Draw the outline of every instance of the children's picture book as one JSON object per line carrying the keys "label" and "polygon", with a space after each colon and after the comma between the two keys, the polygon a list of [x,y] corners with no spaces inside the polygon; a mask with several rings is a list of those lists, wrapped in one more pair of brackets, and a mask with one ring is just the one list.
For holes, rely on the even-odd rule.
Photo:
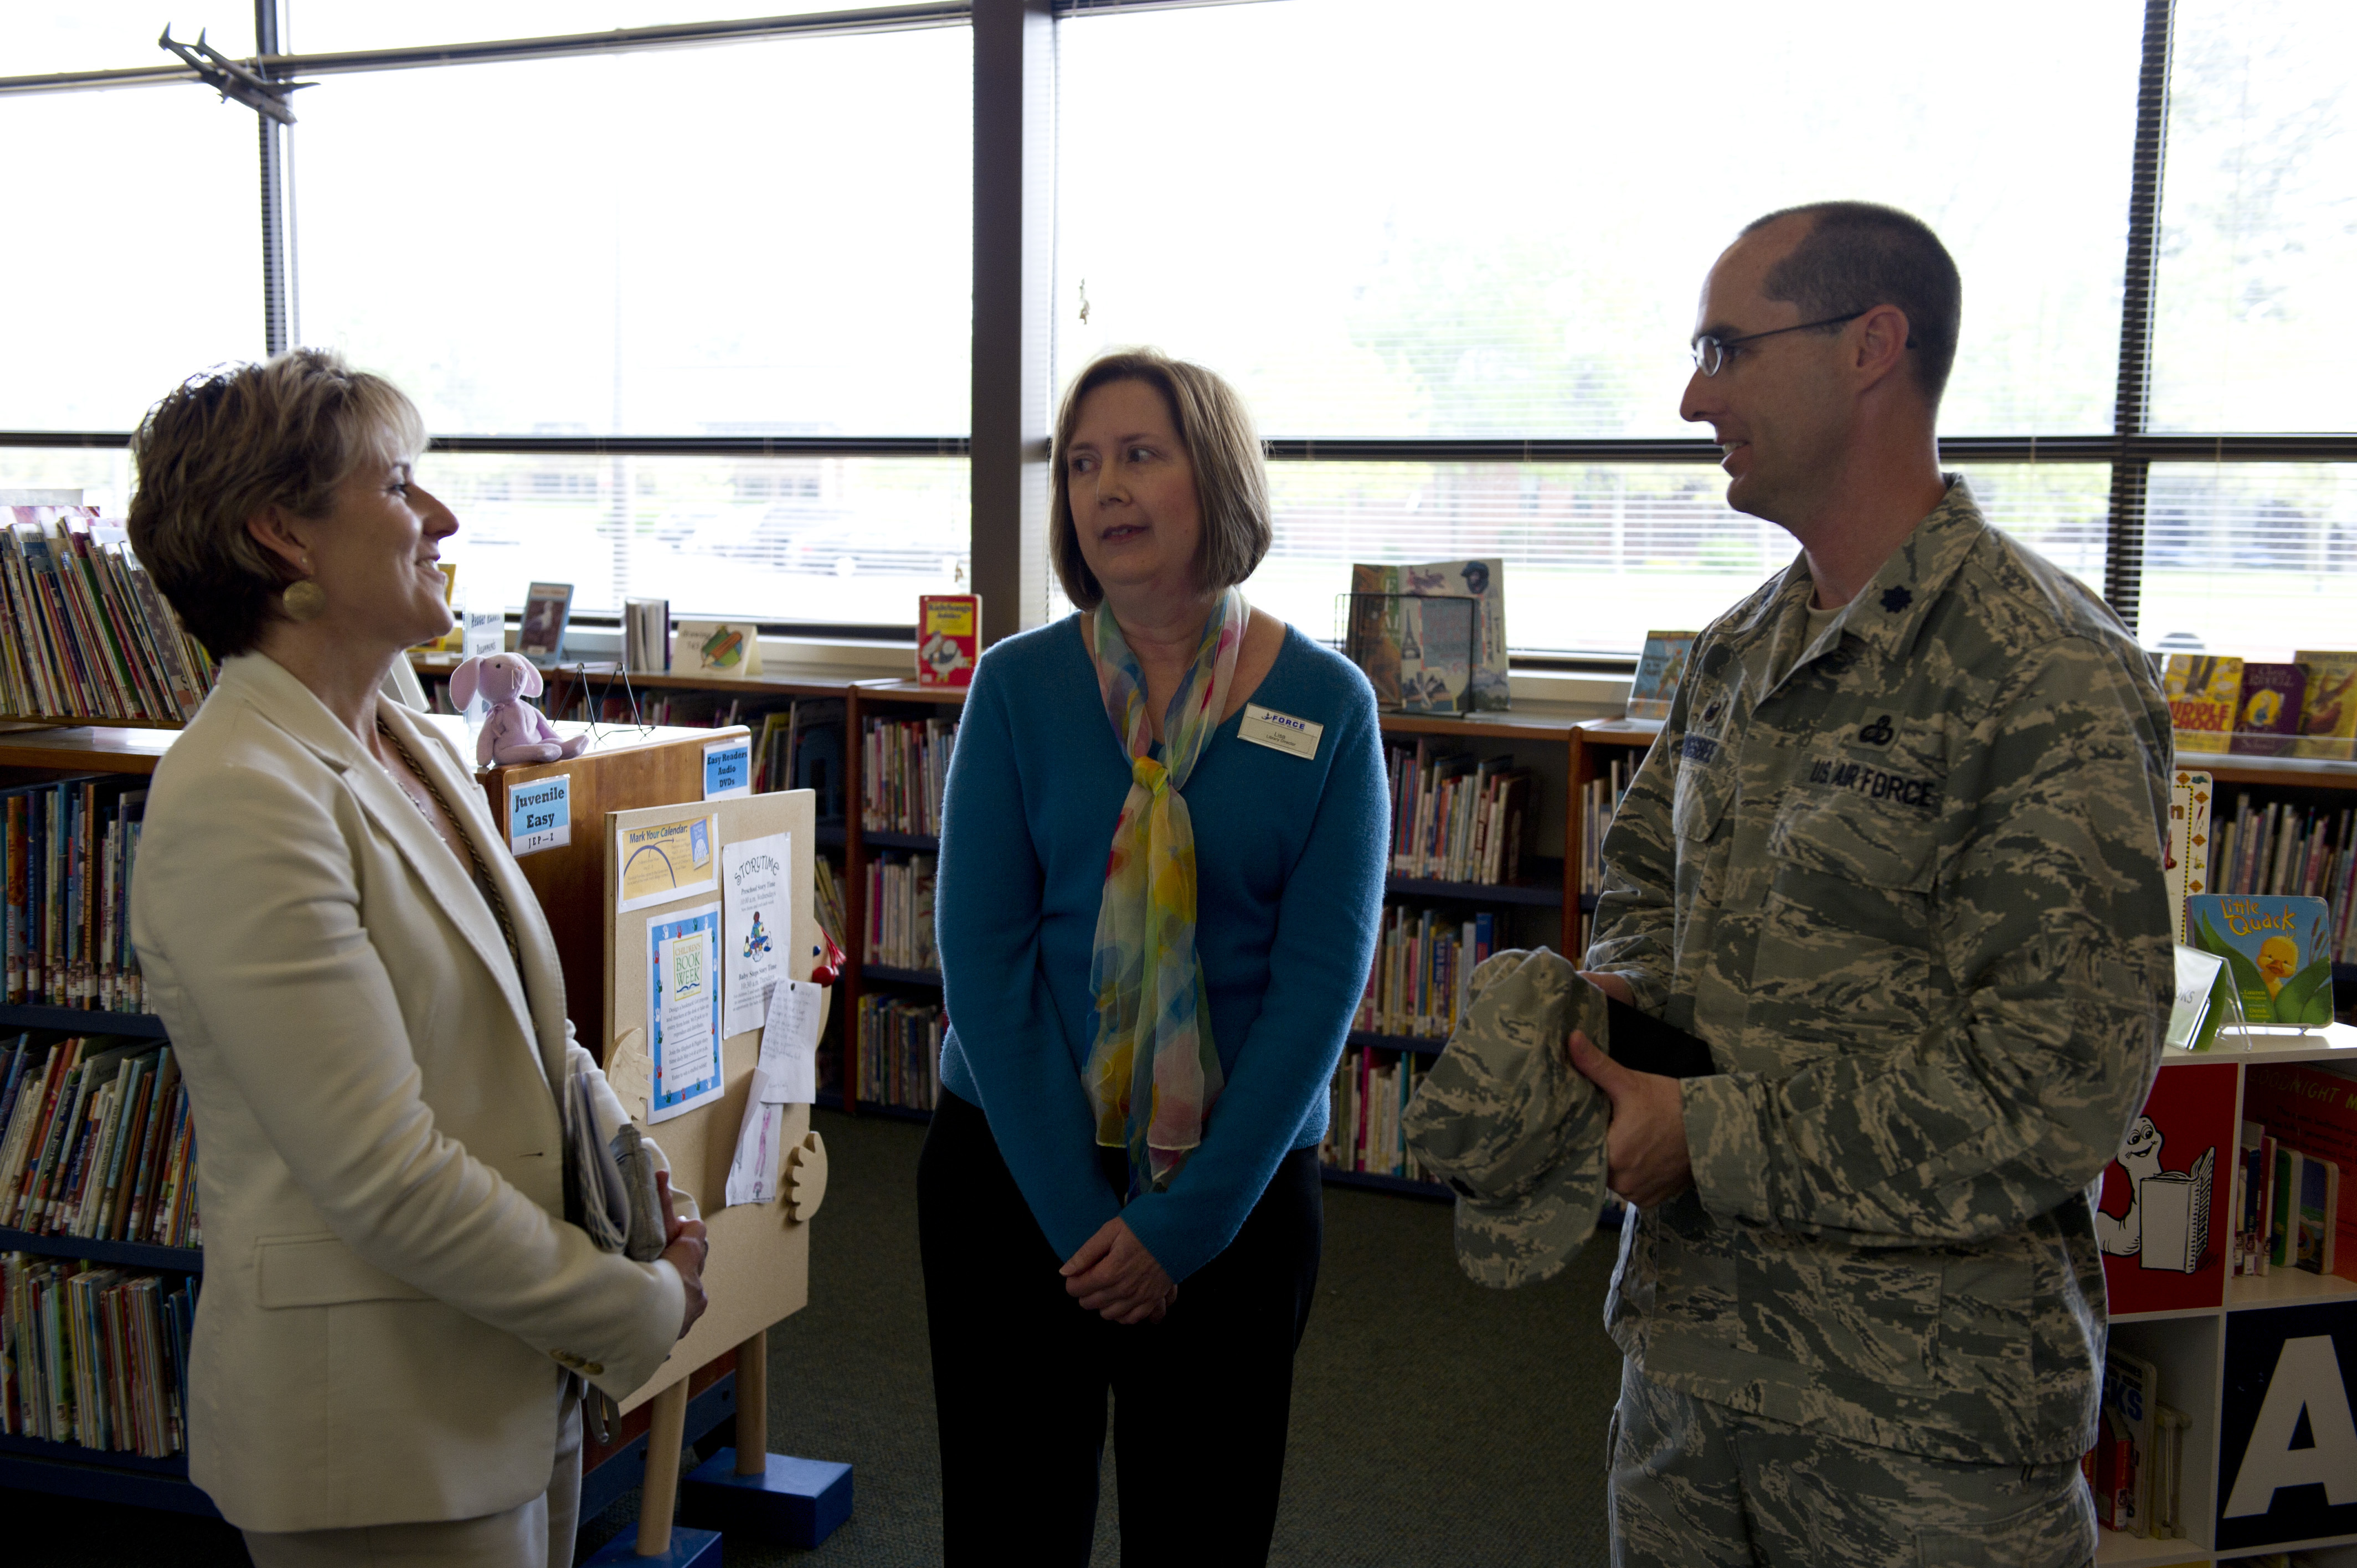
{"label": "children's picture book", "polygon": [[2182,944],[2186,942],[2185,900],[2189,896],[2211,891],[2209,872],[2212,827],[2212,776],[2205,771],[2179,768],[2173,770],[2169,834],[2165,847],[2165,880],[2169,892],[2174,941]]}
{"label": "children's picture book", "polygon": [[1693,645],[1699,634],[1693,631],[1648,631],[1627,703],[1626,716],[1634,719],[1662,720],[1667,718]]}
{"label": "children's picture book", "polygon": [[2187,897],[2188,944],[2222,957],[2228,965],[2224,982],[2230,983],[2246,1024],[2319,1027],[2331,1024],[2333,1004],[2328,908],[2323,898],[2279,895],[2203,895]]}
{"label": "children's picture book", "polygon": [[2241,755],[2287,756],[2298,736],[2307,678],[2299,664],[2254,661],[2244,664],[2237,717],[2230,750]]}
{"label": "children's picture book", "polygon": [[2237,1067],[2233,1061],[2177,1061],[2162,1067],[2140,1115],[2132,1122],[2104,1175],[2094,1221],[2095,1237],[2104,1260],[2109,1299],[2114,1312],[2178,1310],[2217,1305],[2223,1298],[2227,1243],[2233,1234],[2230,1173],[2238,1142],[2233,1112]]}
{"label": "children's picture book", "polygon": [[660,597],[627,597],[623,619],[625,670],[632,673],[669,673],[672,667],[671,628],[669,600]]}
{"label": "children's picture book", "polygon": [[958,688],[969,688],[980,650],[979,640],[982,618],[981,596],[975,595],[920,595],[916,663],[918,682],[922,685]]}
{"label": "children's picture book", "polygon": [[705,621],[681,621],[677,627],[677,661],[682,673],[731,679],[754,677],[760,672],[760,650],[758,628],[755,624]]}
{"label": "children's picture book", "polygon": [[2179,943],[2175,947],[2175,993],[2163,1043],[2167,1047],[2187,1049],[2205,1048],[2214,1037],[2220,1024],[2212,1017],[2212,1004],[2220,977],[2224,969],[2223,958]]}
{"label": "children's picture book", "polygon": [[2305,673],[2306,684],[2298,739],[2293,744],[2291,755],[2300,757],[2341,760],[2357,759],[2357,651],[2299,650],[2294,660]]}
{"label": "children's picture book", "polygon": [[529,586],[518,636],[517,651],[529,659],[552,660],[559,654],[569,617],[574,585],[535,582]]}
{"label": "children's picture book", "polygon": [[2229,750],[2230,739],[2240,707],[2243,661],[2237,658],[2172,653],[2168,659],[2164,677],[2164,693],[2170,710],[2178,753],[2223,753]]}
{"label": "children's picture book", "polygon": [[1381,708],[1411,713],[1458,714],[1469,711],[1479,603],[1469,597],[1354,591],[1350,596],[1345,654],[1365,672]]}
{"label": "children's picture book", "polygon": [[[1353,564],[1351,595],[1472,600],[1471,623],[1459,634],[1459,612],[1445,612],[1435,626],[1415,628],[1413,640],[1426,650],[1422,662],[1439,675],[1441,684],[1453,690],[1459,683],[1453,679],[1458,644],[1464,644],[1464,698],[1458,707],[1409,707],[1409,699],[1421,691],[1428,699],[1433,684],[1404,666],[1400,687],[1406,710],[1444,712],[1507,711],[1510,703],[1502,557],[1413,564]],[[1367,629],[1384,633],[1406,653],[1405,621],[1413,611],[1393,608]],[[1360,625],[1354,604],[1351,633],[1355,642]],[[1426,639],[1437,636],[1436,650]]]}
{"label": "children's picture book", "polygon": [[2125,1474],[2115,1467],[2109,1497],[2098,1499],[2098,1516],[2115,1530],[2134,1535],[2149,1535],[2154,1513],[2153,1484],[2156,1470],[2159,1377],[2156,1364],[2115,1345],[2106,1350],[2102,1404],[2110,1429],[2126,1444]]}

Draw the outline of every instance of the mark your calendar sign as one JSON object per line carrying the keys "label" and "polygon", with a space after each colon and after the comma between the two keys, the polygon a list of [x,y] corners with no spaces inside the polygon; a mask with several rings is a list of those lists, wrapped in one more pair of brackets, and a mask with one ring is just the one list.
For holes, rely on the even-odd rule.
{"label": "mark your calendar sign", "polygon": [[509,831],[511,853],[518,856],[570,843],[570,774],[562,774],[510,787],[508,797]]}

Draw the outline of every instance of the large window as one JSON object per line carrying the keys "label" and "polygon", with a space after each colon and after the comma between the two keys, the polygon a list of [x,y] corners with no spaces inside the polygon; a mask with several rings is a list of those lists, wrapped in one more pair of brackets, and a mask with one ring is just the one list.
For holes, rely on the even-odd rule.
{"label": "large window", "polygon": [[119,505],[124,432],[178,377],[276,340],[332,343],[409,389],[438,439],[424,475],[459,505],[461,588],[512,607],[532,577],[572,577],[585,615],[658,593],[682,613],[904,628],[915,593],[967,585],[976,550],[1008,551],[969,480],[973,343],[1002,306],[976,304],[976,188],[1047,217],[1022,270],[1049,308],[1039,402],[1102,348],[1144,342],[1206,361],[1238,382],[1272,442],[1278,539],[1249,591],[1309,632],[1330,636],[1351,561],[1503,557],[1512,643],[1529,657],[1625,661],[1648,628],[1698,625],[1792,556],[1786,534],[1728,510],[1706,430],[1677,418],[1696,288],[1740,224],[1777,206],[1838,195],[1894,202],[1934,224],[1964,273],[1964,339],[1940,434],[1996,520],[2106,594],[2147,640],[2265,657],[2348,639],[2357,566],[2357,396],[2330,347],[2338,280],[2357,266],[2357,20],[2303,0],[1999,0],[1960,13],[1829,0],[1782,6],[1772,27],[1738,0],[1658,8],[1579,0],[1278,0],[1218,5],[1057,0],[1046,156],[1013,173],[975,133],[974,37],[958,3],[860,9],[843,0],[230,0],[212,43],[305,87],[264,169],[284,244],[262,242],[255,114],[190,81],[135,86],[108,70],[158,70],[150,11],[94,0],[0,31],[0,145],[39,151],[11,161],[15,244],[0,252],[0,287],[43,306],[0,318],[0,488],[75,486]]}

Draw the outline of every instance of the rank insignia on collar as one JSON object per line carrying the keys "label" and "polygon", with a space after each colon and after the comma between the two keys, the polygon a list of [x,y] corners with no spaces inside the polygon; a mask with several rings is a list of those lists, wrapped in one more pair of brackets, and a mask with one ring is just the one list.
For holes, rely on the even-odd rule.
{"label": "rank insignia on collar", "polygon": [[1879,597],[1880,607],[1887,613],[1898,613],[1905,609],[1911,604],[1912,595],[1910,590],[1903,586],[1894,586],[1885,591]]}

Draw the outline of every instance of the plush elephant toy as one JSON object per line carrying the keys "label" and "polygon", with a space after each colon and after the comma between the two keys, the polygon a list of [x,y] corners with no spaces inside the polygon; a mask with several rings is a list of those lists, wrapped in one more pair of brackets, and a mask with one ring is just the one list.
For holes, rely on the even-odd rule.
{"label": "plush elephant toy", "polygon": [[587,746],[587,735],[562,741],[549,721],[524,699],[540,693],[544,687],[539,670],[518,654],[505,652],[466,659],[451,674],[449,693],[453,704],[463,710],[479,692],[490,706],[478,740],[478,766],[542,763],[577,756]]}

